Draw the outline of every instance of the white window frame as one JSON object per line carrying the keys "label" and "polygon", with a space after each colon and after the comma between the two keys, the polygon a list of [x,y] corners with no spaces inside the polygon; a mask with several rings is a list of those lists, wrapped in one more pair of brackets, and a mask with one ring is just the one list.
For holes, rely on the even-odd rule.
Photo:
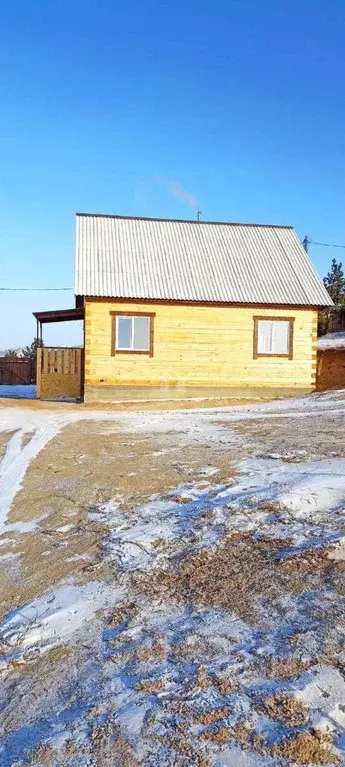
{"label": "white window frame", "polygon": [[[112,316],[113,328],[111,350],[112,357],[116,354],[141,354],[151,356],[153,356],[153,345],[154,313],[144,312],[122,312],[109,312]],[[148,347],[144,349],[133,348],[134,338],[134,320],[137,318],[142,318],[148,320]],[[131,320],[131,345],[127,348],[118,346],[119,330],[119,319],[127,319]]]}
{"label": "white window frame", "polygon": [[[254,359],[263,357],[270,358],[278,357],[279,358],[293,359],[293,343],[294,317],[289,317],[283,316],[279,317],[265,316],[254,316],[254,344],[253,355]],[[288,348],[286,353],[271,351],[273,352],[259,352],[259,342],[260,322],[285,322],[289,323],[288,342]]]}

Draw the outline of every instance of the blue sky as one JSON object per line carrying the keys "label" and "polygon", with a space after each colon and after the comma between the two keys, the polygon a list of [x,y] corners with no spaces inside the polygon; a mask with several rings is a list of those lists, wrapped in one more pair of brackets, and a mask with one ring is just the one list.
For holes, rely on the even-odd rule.
{"label": "blue sky", "polygon": [[[344,58],[345,6],[343,0],[216,0],[207,3],[202,0],[127,0],[126,4],[110,0],[2,1],[0,16],[0,287],[50,287],[73,286],[74,212],[83,211],[186,218],[195,217],[194,208],[173,193],[173,181],[197,199],[205,219],[294,224],[301,238],[306,234],[318,241],[345,243],[344,198],[345,188],[345,73]],[[71,307],[73,293],[0,293],[0,349],[29,342],[36,332],[31,310]],[[80,337],[72,325],[48,328],[45,337],[47,343],[73,343]],[[310,254],[319,271],[324,274],[333,255],[345,258],[345,251],[310,246]]]}

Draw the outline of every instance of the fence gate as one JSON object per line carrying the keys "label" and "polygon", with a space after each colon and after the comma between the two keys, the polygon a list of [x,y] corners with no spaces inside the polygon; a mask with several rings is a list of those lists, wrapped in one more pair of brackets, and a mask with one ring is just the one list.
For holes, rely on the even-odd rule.
{"label": "fence gate", "polygon": [[59,348],[46,347],[37,349],[37,397],[41,399],[76,398],[81,398],[83,395],[84,371],[84,350],[81,348]]}
{"label": "fence gate", "polygon": [[32,358],[23,358],[11,359],[7,357],[0,357],[0,385],[27,385],[35,383],[36,371],[36,360]]}

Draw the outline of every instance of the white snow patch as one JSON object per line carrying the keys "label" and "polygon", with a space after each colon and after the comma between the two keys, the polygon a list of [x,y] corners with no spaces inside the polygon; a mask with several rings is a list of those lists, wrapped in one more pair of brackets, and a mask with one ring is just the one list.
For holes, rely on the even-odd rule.
{"label": "white snow patch", "polygon": [[335,561],[345,561],[345,537],[339,541],[328,553],[328,558]]}
{"label": "white snow patch", "polygon": [[213,476],[219,473],[219,469],[216,467],[208,465],[200,469],[198,469],[196,473],[200,476],[205,476],[205,477],[209,476]]}
{"label": "white snow patch", "polygon": [[274,759],[267,755],[264,757],[257,754],[244,751],[238,745],[232,745],[221,750],[221,752],[214,756],[208,755],[211,760],[211,764],[215,767],[277,767],[278,762]]}
{"label": "white snow patch", "polygon": [[295,516],[305,516],[316,511],[320,512],[336,508],[345,501],[345,460],[325,460],[313,464],[301,465],[301,474],[299,479],[298,472],[295,476],[288,473],[286,479],[288,483],[295,480],[296,484],[290,492],[284,493],[280,496],[280,502],[285,506],[295,512]]}
{"label": "white snow patch", "polygon": [[58,428],[54,422],[48,422],[43,426],[39,427],[25,447],[21,448],[23,431],[16,431],[9,442],[4,457],[0,466],[0,531],[4,528],[9,510],[10,510],[14,497],[21,487],[24,476],[31,462],[50,439],[57,434]]}
{"label": "white snow patch", "polygon": [[345,728],[345,680],[338,670],[331,667],[320,667],[319,669],[308,672],[302,677],[301,681],[302,687],[294,693],[296,698],[308,707],[310,713],[312,726],[316,729],[323,730],[333,730],[338,727]]}
{"label": "white snow patch", "polygon": [[34,600],[15,612],[3,625],[2,638],[7,644],[13,647],[20,645],[21,649],[31,649],[38,645],[47,649],[55,645],[67,642],[82,626],[93,618],[96,611],[109,605],[113,605],[121,598],[123,593],[120,588],[114,588],[100,581],[93,581],[83,585],[65,584],[39,598]]}
{"label": "white snow patch", "polygon": [[[110,502],[89,513],[89,519],[93,521],[101,521],[109,525],[111,532],[108,538],[108,551],[123,570],[148,570],[167,556],[168,547],[171,542],[187,538],[191,547],[193,542],[188,538],[189,534],[193,536],[196,549],[220,541],[227,511],[220,507],[215,509],[212,520],[208,519],[203,523],[199,521],[200,513],[204,510],[215,494],[221,490],[223,486],[213,486],[204,480],[194,484],[183,484],[165,498],[157,498],[135,508],[131,514],[124,514],[117,503]],[[199,530],[195,536],[196,526]]]}
{"label": "white snow patch", "polygon": [[[61,730],[61,725],[53,725],[52,730],[53,733],[46,742],[50,745],[52,749],[58,750],[63,748],[67,741],[71,740],[71,731],[67,729]],[[54,730],[56,730],[56,734],[54,734]]]}
{"label": "white snow patch", "polygon": [[70,531],[75,528],[75,526],[71,524],[67,524],[56,528],[56,532],[59,532],[66,533]]}
{"label": "white snow patch", "polygon": [[36,385],[0,385],[0,398],[28,399],[36,399]]}
{"label": "white snow patch", "polygon": [[8,561],[13,560],[20,557],[20,553],[16,552],[10,552],[0,556],[0,562]]}
{"label": "white snow patch", "polygon": [[78,561],[92,561],[93,557],[91,555],[85,554],[76,554],[71,557],[70,557],[66,560],[67,562]]}
{"label": "white snow patch", "polygon": [[[7,524],[5,528],[6,532],[17,532],[21,534],[28,533],[26,532],[31,532],[38,528],[41,522],[49,516],[49,514],[44,514],[39,517],[25,522],[19,522]],[[1,526],[0,531],[1,533]]]}
{"label": "white snow patch", "polygon": [[316,512],[322,512],[337,508],[345,502],[345,459],[327,459],[310,463],[288,464],[280,461],[273,465],[272,460],[260,459],[247,459],[239,463],[238,468],[241,474],[246,474],[245,479],[226,490],[224,495],[242,502],[247,494],[255,495],[259,502],[274,501],[281,504],[293,512],[294,518],[314,516]]}
{"label": "white snow patch", "polygon": [[123,706],[121,710],[117,715],[116,720],[117,725],[120,725],[128,740],[138,745],[138,740],[140,737],[143,729],[145,717],[151,709],[150,701],[140,703],[136,700],[130,700],[133,696],[129,695],[128,705]]}
{"label": "white snow patch", "polygon": [[334,333],[330,333],[323,336],[318,339],[317,345],[320,350],[324,349],[341,348],[345,348],[345,332],[336,332]]}

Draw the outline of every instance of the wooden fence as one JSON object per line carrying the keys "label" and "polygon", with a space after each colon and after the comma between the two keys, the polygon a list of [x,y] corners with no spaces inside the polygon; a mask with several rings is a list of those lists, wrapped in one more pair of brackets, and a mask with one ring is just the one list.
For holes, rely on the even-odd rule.
{"label": "wooden fence", "polygon": [[345,331],[345,305],[340,307],[336,307],[324,309],[319,311],[318,320],[318,337],[329,333],[340,332]]}
{"label": "wooden fence", "polygon": [[44,399],[73,398],[81,398],[83,394],[84,368],[84,350],[80,348],[56,348],[47,347],[37,350],[37,397]]}
{"label": "wooden fence", "polygon": [[0,357],[0,385],[27,385],[35,383],[36,373],[36,360],[32,358],[23,358],[11,359],[7,357]]}
{"label": "wooden fence", "polygon": [[316,382],[318,391],[319,390],[345,389],[345,348],[341,347],[331,348],[319,349],[317,355],[317,375]]}

